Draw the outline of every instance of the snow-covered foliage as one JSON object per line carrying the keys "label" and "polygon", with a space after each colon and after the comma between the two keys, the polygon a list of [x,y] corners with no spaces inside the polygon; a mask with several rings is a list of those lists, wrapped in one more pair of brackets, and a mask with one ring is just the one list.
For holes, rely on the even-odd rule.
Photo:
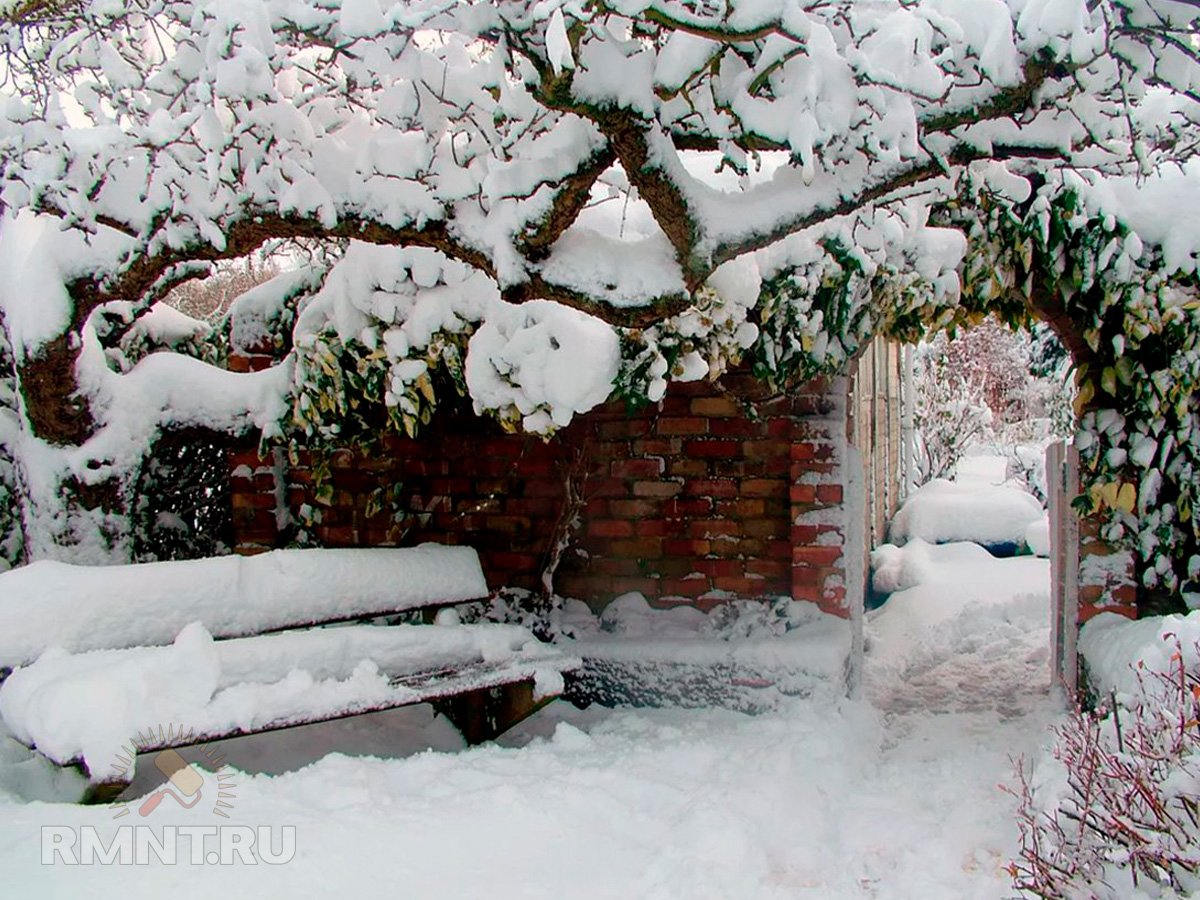
{"label": "snow-covered foliage", "polygon": [[[883,0],[879,3],[741,0],[475,0],[471,2],[351,0],[30,1],[5,4],[4,84],[0,91],[0,261],[7,276],[0,297],[26,411],[5,426],[19,431],[31,553],[40,557],[72,543],[93,559],[125,555],[128,481],[158,430],[183,424],[333,438],[393,426],[410,433],[429,417],[440,384],[468,392],[477,410],[545,434],[616,392],[638,403],[659,399],[670,381],[714,376],[739,359],[776,383],[835,370],[878,330],[909,337],[954,322],[964,273],[973,314],[984,304],[1012,308],[1063,295],[1060,244],[1036,252],[1005,222],[1040,223],[1085,198],[1125,241],[1130,266],[1100,267],[1114,297],[1145,286],[1142,275],[1193,261],[1197,228],[1166,231],[1118,176],[1146,175],[1196,152],[1195,4],[1171,0]],[[324,248],[263,319],[295,354],[271,372],[237,375],[170,353],[151,354],[127,372],[98,352],[93,329],[114,303],[135,320],[182,282],[283,240]],[[1175,548],[1186,516],[1172,493],[1173,512],[1148,528],[1155,548]],[[1162,444],[1170,484],[1183,484],[1176,447]],[[1026,264],[1018,279],[991,265],[1005,253]],[[1080,312],[1101,315],[1084,286]]]}
{"label": "snow-covered foliage", "polygon": [[[1084,465],[1085,507],[1106,514],[1105,539],[1130,544],[1140,556],[1143,583],[1175,589],[1200,577],[1200,524],[1193,514],[1200,489],[1200,300],[1197,273],[1200,231],[1189,232],[1187,213],[1177,219],[1178,230],[1168,230],[1149,208],[1192,211],[1200,196],[1194,164],[1140,180],[1115,178],[1095,181],[1064,173],[1060,184],[1047,186],[1021,209],[996,195],[980,195],[982,216],[968,230],[973,246],[964,278],[964,304],[984,306],[1003,297],[1013,284],[1026,284],[1032,307],[1047,317],[1072,354],[1077,392],[1073,406],[1079,421],[1076,443]],[[1162,239],[1158,244],[1144,242],[1138,231],[1112,214],[1121,195],[1130,200],[1121,210],[1148,236]]]}
{"label": "snow-covered foliage", "polygon": [[1044,759],[1031,772],[1022,767],[1019,773],[1021,855],[1011,868],[1016,886],[1027,894],[1050,899],[1089,896],[1100,898],[1191,896],[1200,886],[1200,705],[1200,646],[1193,641],[1198,623],[1175,616],[1132,623],[1111,613],[1089,622],[1080,645],[1086,660],[1097,663],[1102,702],[1094,712],[1076,712],[1058,731],[1052,759]]}

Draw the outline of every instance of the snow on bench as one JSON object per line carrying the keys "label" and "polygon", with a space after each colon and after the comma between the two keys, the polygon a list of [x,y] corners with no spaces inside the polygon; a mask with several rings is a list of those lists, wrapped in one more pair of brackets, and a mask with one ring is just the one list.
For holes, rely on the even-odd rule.
{"label": "snow on bench", "polygon": [[239,637],[288,628],[399,612],[487,597],[488,591],[476,552],[471,548],[425,544],[413,548],[277,550],[251,557],[236,556],[106,567],[79,566],[44,560],[0,574],[0,669],[33,661],[51,646],[76,651],[170,644],[186,625],[196,621],[217,638]]}
{"label": "snow on bench", "polygon": [[0,575],[0,673],[15,668],[0,685],[0,717],[17,738],[59,765],[82,765],[92,782],[84,802],[116,797],[132,777],[132,755],[433,701],[473,744],[496,736],[563,691],[562,672],[578,667],[580,661],[539,641],[523,628],[500,624],[458,625],[452,609],[439,614],[440,625],[347,625],[348,621],[484,598],[488,592],[476,552],[470,548],[426,544],[414,548],[357,550],[280,550],[260,555],[108,567],[80,567],[44,561]]}
{"label": "snow on bench", "polygon": [[[137,752],[147,752],[402,706],[532,680],[534,703],[562,693],[562,671],[579,663],[536,639],[524,628],[509,625],[389,626],[353,625],[217,641],[198,623],[185,628],[172,645],[79,653],[51,650],[31,665],[15,671],[0,689],[0,714],[16,738],[60,765],[83,763],[93,783],[124,782],[122,752],[135,738]],[[156,740],[163,727],[187,739]]]}

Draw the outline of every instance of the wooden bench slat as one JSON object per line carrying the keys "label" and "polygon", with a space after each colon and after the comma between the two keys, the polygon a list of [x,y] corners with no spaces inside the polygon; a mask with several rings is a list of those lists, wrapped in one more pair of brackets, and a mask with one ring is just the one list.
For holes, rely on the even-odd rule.
{"label": "wooden bench slat", "polygon": [[468,547],[426,544],[411,548],[279,550],[251,557],[228,557],[119,566],[89,567],[44,560],[0,574],[0,670],[30,663],[53,645],[73,652],[170,644],[183,627],[198,621],[217,639],[243,637],[302,627],[390,615],[487,597],[488,590],[476,552]]}
{"label": "wooden bench slat", "polygon": [[[514,683],[555,677],[582,662],[536,640],[523,627],[491,624],[449,626],[350,626],[240,638],[191,648],[202,660],[209,651],[216,656],[216,688],[203,705],[178,710],[171,722],[145,721],[135,728],[149,737],[136,741],[139,753],[190,745],[433,701]],[[37,691],[39,678],[48,677],[57,692],[37,699],[43,712],[59,698],[71,703],[79,688],[92,687],[114,670],[136,680],[151,711],[158,697],[174,697],[175,685],[168,679],[155,679],[156,672],[180,668],[175,646],[102,651],[68,658],[67,666],[53,660],[43,661],[18,674],[5,689]],[[83,764],[80,752],[55,752],[53,747],[39,750],[60,765]],[[154,729],[168,728],[175,736],[165,742],[153,739]],[[377,671],[359,668],[369,660]],[[35,732],[28,743],[36,747],[39,738]],[[177,738],[180,732],[189,736],[182,745]]]}

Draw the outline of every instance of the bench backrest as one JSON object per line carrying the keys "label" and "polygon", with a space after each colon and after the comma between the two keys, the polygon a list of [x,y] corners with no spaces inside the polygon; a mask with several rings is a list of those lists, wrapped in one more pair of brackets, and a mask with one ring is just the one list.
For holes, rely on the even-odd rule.
{"label": "bench backrest", "polygon": [[251,557],[236,556],[106,567],[89,567],[49,561],[38,562],[0,574],[0,667],[9,668],[32,661],[52,645],[78,651],[169,644],[188,623],[199,622],[216,638],[240,637],[288,628],[349,620],[483,598],[489,593],[476,552],[472,548],[425,544],[410,548],[277,550]]}

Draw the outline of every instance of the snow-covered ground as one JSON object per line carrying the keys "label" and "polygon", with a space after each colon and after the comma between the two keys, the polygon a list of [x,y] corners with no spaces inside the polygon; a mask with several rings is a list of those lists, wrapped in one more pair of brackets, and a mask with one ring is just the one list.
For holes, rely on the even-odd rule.
{"label": "snow-covered ground", "polygon": [[[1048,664],[1048,566],[1045,559],[985,559],[970,546],[926,547],[915,578],[870,618],[863,699],[790,701],[776,711],[752,717],[724,710],[578,710],[556,702],[495,745],[465,750],[453,729],[421,707],[227,743],[235,797],[228,821],[165,801],[142,824],[295,826],[296,856],[282,866],[155,864],[143,867],[42,865],[40,847],[42,826],[92,826],[105,835],[138,816],[113,821],[113,810],[53,802],[77,787],[6,738],[0,738],[0,894],[27,897],[369,897],[998,898],[1012,895],[1005,866],[1017,850],[1012,801],[997,785],[1013,782],[1011,758],[1038,752],[1063,704],[1050,690]],[[152,783],[138,782],[133,792],[144,795]]]}

